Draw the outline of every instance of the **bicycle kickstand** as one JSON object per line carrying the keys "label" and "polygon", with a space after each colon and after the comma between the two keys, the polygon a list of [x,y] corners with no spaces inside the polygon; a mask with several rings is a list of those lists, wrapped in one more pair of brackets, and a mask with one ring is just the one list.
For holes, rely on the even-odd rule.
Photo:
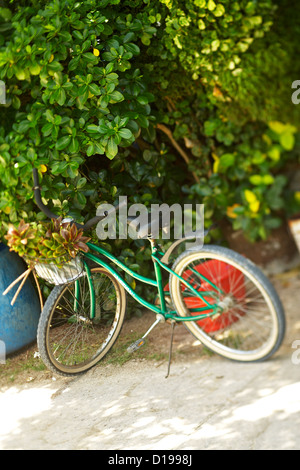
{"label": "bicycle kickstand", "polygon": [[168,365],[167,376],[166,374],[165,378],[168,378],[170,371],[171,362],[172,352],[173,343],[174,331],[176,325],[176,321],[175,320],[171,320],[171,326],[172,330],[171,333],[171,337],[169,353],[169,358]]}

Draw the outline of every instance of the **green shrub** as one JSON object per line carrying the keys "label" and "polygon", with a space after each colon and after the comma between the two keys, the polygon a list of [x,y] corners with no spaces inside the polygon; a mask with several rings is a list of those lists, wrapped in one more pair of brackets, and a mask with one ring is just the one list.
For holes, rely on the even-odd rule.
{"label": "green shrub", "polygon": [[[205,203],[206,225],[225,216],[235,229],[242,228],[251,239],[265,238],[271,230],[279,225],[286,212],[288,196],[290,210],[297,210],[297,199],[287,193],[286,166],[296,160],[299,123],[298,108],[291,105],[291,82],[300,77],[290,75],[297,72],[295,35],[300,31],[296,21],[287,29],[286,1],[265,1],[210,0],[102,0],[0,1],[0,77],[7,87],[7,104],[1,107],[0,126],[0,199],[1,237],[5,233],[9,222],[30,221],[44,218],[33,202],[31,167],[37,167],[43,179],[42,187],[45,201],[54,201],[56,214],[69,214],[81,222],[95,215],[97,205],[104,200],[112,202],[120,195],[128,195],[131,202],[159,203],[184,200]],[[113,246],[129,261],[132,254],[119,240]],[[278,75],[288,89],[277,89]],[[300,7],[294,3],[295,19]],[[150,258],[147,248],[141,255]]]}

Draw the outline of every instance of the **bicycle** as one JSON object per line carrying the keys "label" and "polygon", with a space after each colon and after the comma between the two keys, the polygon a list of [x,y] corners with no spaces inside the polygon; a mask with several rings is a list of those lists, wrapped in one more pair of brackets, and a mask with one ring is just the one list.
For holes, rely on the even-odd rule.
{"label": "bicycle", "polygon": [[[257,266],[241,255],[225,247],[214,245],[194,246],[178,256],[170,269],[170,256],[179,244],[187,241],[188,237],[174,242],[165,253],[151,236],[150,225],[141,228],[141,239],[146,233],[151,246],[154,271],[154,279],[138,274],[101,246],[88,242],[89,251],[55,272],[46,267],[46,274],[42,272],[40,276],[56,284],[46,301],[40,317],[37,334],[37,340],[40,356],[47,367],[56,374],[70,376],[84,373],[99,362],[111,350],[119,335],[125,318],[127,293],[142,305],[156,314],[156,319],[144,336],[129,346],[128,351],[133,352],[143,345],[147,336],[158,323],[168,321],[172,324],[172,340],[175,324],[182,322],[194,337],[210,350],[228,359],[241,362],[254,362],[269,359],[281,345],[285,331],[285,314],[279,297],[271,283]],[[137,280],[156,288],[159,301],[152,303],[137,294],[118,272],[117,267]],[[37,170],[33,169],[34,191],[37,206],[50,218],[57,218],[42,202]],[[109,214],[105,213],[90,220],[84,226],[74,222],[77,227],[88,230]],[[169,283],[163,286],[162,269],[169,274]],[[170,366],[172,345],[171,340],[168,374]],[[128,223],[133,223],[134,219],[129,217]]]}

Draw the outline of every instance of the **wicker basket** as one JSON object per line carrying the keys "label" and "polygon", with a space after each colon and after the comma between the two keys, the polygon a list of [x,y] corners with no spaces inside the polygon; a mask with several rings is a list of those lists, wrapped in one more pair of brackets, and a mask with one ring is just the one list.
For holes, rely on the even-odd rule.
{"label": "wicker basket", "polygon": [[[34,263],[34,267],[37,275],[41,278],[47,281],[52,284],[57,285],[65,284],[75,280],[80,277],[84,275],[84,268],[82,260],[80,256],[76,256],[75,258],[71,258],[64,263],[60,266],[54,263],[54,260],[48,259],[43,260],[43,259],[36,260]],[[31,260],[27,260],[28,263]]]}

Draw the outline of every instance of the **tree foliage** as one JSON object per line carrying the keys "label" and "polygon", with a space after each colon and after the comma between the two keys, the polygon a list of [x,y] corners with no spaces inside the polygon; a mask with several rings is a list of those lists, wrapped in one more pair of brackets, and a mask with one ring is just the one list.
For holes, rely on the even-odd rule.
{"label": "tree foliage", "polygon": [[[4,1],[0,2],[0,79],[6,83],[7,104],[1,107],[0,126],[0,213],[3,235],[9,222],[26,221],[43,218],[34,205],[31,170],[36,166],[42,176],[45,201],[53,201],[58,214],[71,214],[80,222],[94,215],[97,205],[103,200],[112,202],[120,195],[129,195],[131,202],[173,202],[180,199],[205,204],[206,224],[226,216],[235,229],[242,228],[252,239],[265,238],[270,230],[278,226],[288,210],[297,209],[297,195],[288,192],[288,168],[298,160],[299,109],[291,103],[291,82],[300,77],[296,57],[299,24],[288,15],[286,1],[257,0],[123,0],[100,0]],[[295,19],[300,6],[294,1]],[[124,249],[124,259],[133,253]]]}

